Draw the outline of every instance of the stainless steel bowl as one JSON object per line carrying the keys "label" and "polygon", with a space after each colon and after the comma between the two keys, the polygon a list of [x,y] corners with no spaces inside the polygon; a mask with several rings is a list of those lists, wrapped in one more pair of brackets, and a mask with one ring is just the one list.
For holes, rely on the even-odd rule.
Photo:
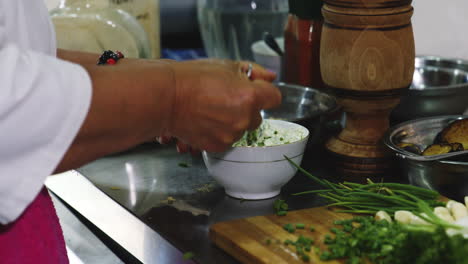
{"label": "stainless steel bowl", "polygon": [[330,121],[330,117],[339,109],[335,98],[331,95],[312,88],[279,82],[281,83],[276,83],[282,94],[282,103],[278,108],[262,111],[263,118],[278,119],[294,122],[302,125],[309,129],[310,133],[310,137],[309,141],[314,143],[318,141],[327,122]]}
{"label": "stainless steel bowl", "polygon": [[401,102],[394,110],[391,117],[392,123],[397,123],[417,118],[441,115],[451,115],[462,114],[468,107],[468,61],[456,59],[452,59],[430,56],[418,56],[415,61],[415,70],[413,78],[413,82],[407,94],[402,98]]}
{"label": "stainless steel bowl", "polygon": [[[468,156],[462,156],[452,160],[447,160],[426,162],[414,161],[399,157],[397,158],[399,162],[400,168],[411,184],[439,191],[442,194],[453,199],[463,199],[464,196],[468,196]],[[448,115],[446,116],[441,116],[424,118],[408,121],[397,125],[390,128],[384,137],[384,144],[396,153],[407,155],[412,154],[397,146],[400,143],[411,143],[416,145],[421,149],[423,149],[432,143],[439,132],[449,124],[455,120],[464,118],[468,118],[468,116],[456,115]]]}

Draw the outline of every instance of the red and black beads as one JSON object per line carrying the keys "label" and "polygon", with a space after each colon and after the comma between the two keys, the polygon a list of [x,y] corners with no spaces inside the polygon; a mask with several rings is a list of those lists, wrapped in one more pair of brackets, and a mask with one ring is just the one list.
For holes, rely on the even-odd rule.
{"label": "red and black beads", "polygon": [[124,55],[119,51],[114,52],[110,50],[107,50],[103,52],[103,53],[99,58],[97,65],[104,65],[106,64],[111,65],[116,64],[119,59],[124,58]]}

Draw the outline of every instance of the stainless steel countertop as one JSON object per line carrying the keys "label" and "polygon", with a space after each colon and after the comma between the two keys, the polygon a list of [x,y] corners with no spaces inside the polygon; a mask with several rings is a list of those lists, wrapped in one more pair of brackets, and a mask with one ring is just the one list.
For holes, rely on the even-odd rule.
{"label": "stainless steel countertop", "polygon": [[[233,219],[274,213],[272,205],[277,198],[285,198],[292,210],[314,207],[324,203],[314,195],[298,197],[292,197],[290,193],[313,189],[318,187],[304,175],[298,174],[284,187],[280,196],[271,199],[258,201],[242,201],[226,196],[222,188],[209,176],[201,158],[178,154],[173,146],[161,146],[157,144],[144,144],[132,150],[103,158],[77,170],[65,173],[67,175],[51,176],[46,183],[48,188],[118,243],[137,259],[145,263],[187,263],[182,258],[182,253],[190,251],[195,255],[193,260],[197,263],[237,263],[234,259],[212,244],[208,237],[209,226],[214,223]],[[306,151],[302,166],[320,177],[331,175],[324,167],[322,151],[311,147]],[[189,164],[188,168],[180,167],[179,163]]]}

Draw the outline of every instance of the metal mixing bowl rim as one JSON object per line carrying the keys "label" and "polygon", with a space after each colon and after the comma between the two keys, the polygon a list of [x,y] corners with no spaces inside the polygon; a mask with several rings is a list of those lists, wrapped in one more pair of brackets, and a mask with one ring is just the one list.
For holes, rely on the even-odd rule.
{"label": "metal mixing bowl rim", "polygon": [[[435,55],[421,54],[416,56],[417,59],[424,58],[428,58],[432,60],[443,61],[454,61],[458,64],[467,64],[468,66],[468,60],[463,59],[459,58],[451,57],[444,57]],[[457,62],[462,62],[460,63]]]}
{"label": "metal mixing bowl rim", "polygon": [[[442,119],[452,119],[454,120],[468,118],[468,115],[440,115],[438,116],[434,116],[415,119],[403,122],[392,127],[388,129],[384,135],[383,139],[383,143],[389,148],[394,151],[400,154],[406,156],[413,155],[415,154],[401,149],[396,146],[391,140],[395,133],[400,128],[409,124],[423,121],[427,120]],[[468,162],[453,161],[447,160],[442,160],[438,161],[432,161],[443,164],[457,165],[461,165],[468,166]]]}
{"label": "metal mixing bowl rim", "polygon": [[319,94],[326,96],[333,101],[333,106],[330,107],[325,110],[321,111],[318,111],[306,117],[300,118],[296,118],[284,121],[296,122],[309,119],[312,118],[318,117],[318,116],[333,112],[340,108],[340,107],[335,97],[331,94],[325,91],[322,91],[318,89],[306,86],[295,84],[283,82],[279,81],[281,82],[275,82],[274,85],[279,87],[280,86],[284,87],[286,86],[295,89],[299,90],[312,91]]}
{"label": "metal mixing bowl rim", "polygon": [[[461,59],[448,57],[443,57],[431,55],[418,55],[415,60],[421,59],[425,61],[443,61],[454,64],[459,65],[466,65],[467,67],[466,73],[468,73],[468,60]],[[411,92],[422,93],[429,91],[434,92],[446,93],[450,91],[465,87],[468,87],[468,81],[467,83],[439,86],[434,86],[428,87],[422,90],[418,89],[410,89]],[[436,66],[426,65],[422,65],[422,67],[415,65],[415,69],[420,68],[431,67],[438,67]],[[457,68],[446,68],[451,69],[457,70],[457,69]],[[443,66],[438,68],[444,68]],[[433,94],[434,96],[439,94]],[[458,69],[459,70],[463,71],[462,69]]]}

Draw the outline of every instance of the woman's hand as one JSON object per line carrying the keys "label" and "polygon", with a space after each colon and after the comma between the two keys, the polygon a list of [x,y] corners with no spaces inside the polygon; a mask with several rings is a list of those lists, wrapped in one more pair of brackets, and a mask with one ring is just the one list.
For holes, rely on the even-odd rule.
{"label": "woman's hand", "polygon": [[261,122],[260,110],[275,107],[281,102],[281,95],[278,89],[269,82],[275,79],[275,74],[267,71],[254,63],[250,81],[247,76],[248,62],[235,62],[224,60],[198,60],[194,61],[171,63],[175,80],[175,94],[171,120],[165,134],[173,136],[182,142],[178,144],[179,151],[184,152],[196,149],[201,149],[214,152],[222,151],[229,147],[247,130],[252,130],[258,127]]}
{"label": "woman's hand", "polygon": [[[255,128],[261,123],[260,111],[280,104],[281,96],[279,90],[268,82],[275,78],[274,74],[254,65],[251,77],[252,81],[247,78],[245,73],[249,64],[245,62],[236,63],[231,61],[209,60],[178,62],[167,60],[153,60],[123,59],[114,65],[98,66],[91,62],[94,55],[80,52],[60,51],[61,58],[79,63],[88,71],[93,87],[91,104],[85,120],[78,134],[57,168],[56,172],[74,169],[100,157],[128,149],[138,144],[152,140],[157,136],[168,135],[175,137],[180,141],[178,145],[181,152],[192,149],[201,149],[209,151],[223,151],[242,135],[245,130]],[[188,148],[189,144],[194,148]]]}

